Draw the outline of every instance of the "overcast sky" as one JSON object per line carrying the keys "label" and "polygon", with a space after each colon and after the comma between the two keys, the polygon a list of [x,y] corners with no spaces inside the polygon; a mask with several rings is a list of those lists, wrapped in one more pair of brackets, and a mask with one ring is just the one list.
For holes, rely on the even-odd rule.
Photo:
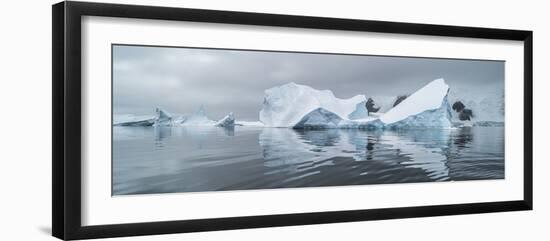
{"label": "overcast sky", "polygon": [[241,120],[257,120],[262,104],[265,89],[290,82],[307,85],[317,89],[330,89],[338,98],[348,98],[362,93],[368,96],[410,94],[434,79],[444,78],[451,88],[458,88],[482,94],[498,85],[504,85],[504,62],[395,57],[292,53],[205,49],[126,46],[115,45],[113,49],[113,105],[115,114],[153,115],[155,107],[161,107],[174,114],[192,114],[203,104],[208,116],[215,120],[221,118],[231,111]]}

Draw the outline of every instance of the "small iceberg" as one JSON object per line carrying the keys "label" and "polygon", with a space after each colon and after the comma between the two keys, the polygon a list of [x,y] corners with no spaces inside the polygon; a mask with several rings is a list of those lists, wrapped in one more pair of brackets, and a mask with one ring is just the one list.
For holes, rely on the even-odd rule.
{"label": "small iceberg", "polygon": [[186,118],[186,120],[179,125],[186,126],[212,126],[216,124],[216,121],[211,120],[206,116],[206,112],[204,108],[204,106],[200,106],[196,113]]}
{"label": "small iceberg", "polygon": [[235,120],[233,112],[230,112],[229,114],[215,123],[215,126],[222,127],[234,127],[235,125]]}
{"label": "small iceberg", "polygon": [[172,115],[170,114],[166,111],[159,108],[155,108],[157,109],[155,111],[157,115],[154,121],[153,127],[154,126],[172,126]]}
{"label": "small iceberg", "polygon": [[160,126],[171,126],[172,124],[172,119],[171,115],[167,112],[157,107],[155,110],[156,116],[153,118],[151,118],[140,120],[127,121],[114,124],[114,126],[128,126],[133,127]]}

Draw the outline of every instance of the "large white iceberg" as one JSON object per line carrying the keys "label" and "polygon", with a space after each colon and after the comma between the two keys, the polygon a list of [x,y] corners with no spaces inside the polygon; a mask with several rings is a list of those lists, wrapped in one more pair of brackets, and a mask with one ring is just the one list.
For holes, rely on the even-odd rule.
{"label": "large white iceberg", "polygon": [[366,101],[359,102],[361,103],[356,104],[356,107],[354,111],[347,116],[350,120],[363,119],[369,117],[369,113],[366,107]]}
{"label": "large white iceberg", "polygon": [[385,124],[386,129],[387,128],[393,129],[410,128],[451,128],[452,124],[450,120],[450,113],[447,100],[445,98],[440,107],[436,109],[426,110],[418,114],[412,115],[406,118],[396,122]]}
{"label": "large white iceberg", "polygon": [[390,109],[395,106],[399,98],[403,98],[403,96],[369,96],[366,101],[361,102],[356,105],[356,109],[346,117],[349,119],[352,120],[364,119],[370,117],[379,117]]}
{"label": "large white iceberg", "polygon": [[266,90],[263,105],[259,116],[261,121],[265,126],[274,127],[293,127],[307,114],[319,108],[322,108],[341,117],[346,117],[357,109],[357,104],[366,100],[365,95],[358,95],[348,99],[342,99],[335,97],[331,90],[317,90],[305,85],[300,85],[292,82],[284,85],[272,88]]}
{"label": "large white iceberg", "polygon": [[447,95],[449,91],[449,86],[445,83],[444,79],[436,79],[414,93],[380,117],[381,122],[387,127],[394,128],[417,127],[434,127],[449,128],[451,127],[450,116],[450,108],[447,99]]}
{"label": "large white iceberg", "polygon": [[[264,117],[268,113],[271,118],[267,119],[265,117],[262,121],[268,120],[270,121],[283,119],[281,116],[275,115],[281,113],[286,115],[282,117],[296,117],[287,113],[295,114],[299,112],[301,117],[298,121],[284,122],[281,124],[276,123],[275,126],[286,126],[290,125],[294,128],[303,129],[338,128],[357,128],[370,129],[393,128],[425,128],[430,127],[447,128],[451,128],[449,105],[447,98],[449,87],[443,79],[438,79],[431,82],[411,95],[389,110],[385,113],[369,116],[369,112],[360,111],[360,108],[364,108],[364,101],[355,104],[355,110],[349,112],[352,108],[348,107],[345,111],[336,111],[322,107],[317,107],[302,115],[303,109],[296,109],[304,106],[299,104],[282,106],[284,111],[276,112],[267,112],[265,109],[273,110],[273,105],[264,103]],[[316,91],[310,88],[291,86],[292,88],[286,86],[292,90],[301,89],[297,99],[308,101],[315,104],[304,105],[309,110],[312,106],[326,106],[333,107],[340,103],[326,103],[330,100],[338,102],[342,100],[335,98],[322,98],[324,104],[318,104],[317,99],[321,99]],[[279,103],[292,102],[290,100],[296,99],[296,93],[292,93],[291,95],[284,98],[277,98],[275,103]],[[277,96],[278,97],[284,94],[278,93],[279,89],[276,89],[275,94],[268,95],[267,97]],[[313,94],[312,99],[304,96],[306,94]],[[273,103],[273,101],[265,101],[268,103]],[[387,105],[391,101],[385,101]]]}
{"label": "large white iceberg", "polygon": [[374,108],[378,109],[378,111],[374,113],[385,113],[391,109],[392,109],[398,97],[396,96],[370,96],[367,98],[373,100],[374,106]]}

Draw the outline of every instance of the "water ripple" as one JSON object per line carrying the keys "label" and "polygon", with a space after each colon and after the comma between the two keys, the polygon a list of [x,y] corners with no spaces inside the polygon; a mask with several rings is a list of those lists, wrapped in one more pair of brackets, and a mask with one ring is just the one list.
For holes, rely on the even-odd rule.
{"label": "water ripple", "polygon": [[471,180],[504,178],[504,129],[497,127],[481,127],[444,130],[372,131],[356,130],[296,130],[280,128],[251,128],[239,127],[230,129],[211,127],[146,128],[132,127],[114,127],[113,132],[113,195],[131,194],[231,190],[349,185]]}

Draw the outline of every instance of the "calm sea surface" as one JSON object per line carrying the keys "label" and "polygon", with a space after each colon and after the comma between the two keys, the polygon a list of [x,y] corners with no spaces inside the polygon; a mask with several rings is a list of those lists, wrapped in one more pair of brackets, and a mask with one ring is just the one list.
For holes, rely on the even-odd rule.
{"label": "calm sea surface", "polygon": [[504,127],[469,127],[447,130],[369,131],[363,130],[341,130],[337,129],[304,131],[282,128],[265,128],[237,127],[229,129],[217,127],[113,127],[113,195],[258,189],[352,185],[495,179],[504,179]]}

